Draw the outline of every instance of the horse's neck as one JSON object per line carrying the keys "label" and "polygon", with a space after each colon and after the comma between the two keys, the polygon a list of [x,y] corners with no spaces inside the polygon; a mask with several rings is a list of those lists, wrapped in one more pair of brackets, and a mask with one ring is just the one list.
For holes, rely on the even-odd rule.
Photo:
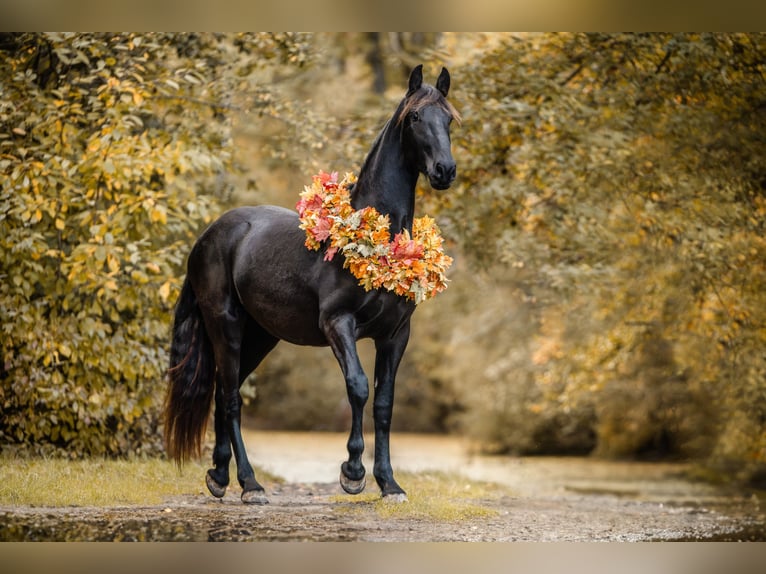
{"label": "horse's neck", "polygon": [[352,205],[356,210],[368,206],[374,207],[379,213],[388,215],[390,220],[390,230],[392,235],[398,233],[405,228],[411,232],[414,213],[415,188],[419,172],[409,165],[401,150],[399,133],[389,122],[375,142],[361,169],[352,194]]}

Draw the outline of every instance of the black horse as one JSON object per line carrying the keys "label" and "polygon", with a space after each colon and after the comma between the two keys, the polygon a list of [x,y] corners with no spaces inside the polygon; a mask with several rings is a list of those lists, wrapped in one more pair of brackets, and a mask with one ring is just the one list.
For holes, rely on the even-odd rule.
{"label": "black horse", "polygon": [[[214,467],[207,472],[206,483],[213,496],[222,498],[229,483],[229,464],[233,448],[243,502],[263,504],[269,502],[249,463],[240,428],[241,404],[240,385],[281,339],[299,345],[330,346],[341,367],[352,412],[352,425],[347,445],[349,459],[341,464],[340,484],[347,493],[358,494],[365,487],[365,469],[361,460],[364,444],[362,430],[363,408],[369,396],[368,381],[357,355],[356,340],[372,337],[376,347],[374,394],[375,449],[373,474],[384,496],[407,499],[393,475],[389,451],[389,436],[393,405],[395,375],[409,338],[414,302],[384,289],[365,291],[343,266],[342,257],[324,262],[322,251],[311,251],[304,246],[305,234],[294,211],[272,206],[241,207],[225,213],[202,233],[189,255],[186,277],[175,311],[165,414],[165,439],[169,454],[180,464],[194,454],[198,455],[213,399],[215,436]],[[371,206],[390,217],[392,235],[404,229],[412,230],[417,178],[423,172],[434,189],[447,190],[457,174],[450,148],[450,122],[460,117],[446,98],[450,83],[449,72],[443,68],[434,87],[422,83],[422,66],[415,67],[410,75],[407,93],[374,142],[350,195],[353,209]]]}

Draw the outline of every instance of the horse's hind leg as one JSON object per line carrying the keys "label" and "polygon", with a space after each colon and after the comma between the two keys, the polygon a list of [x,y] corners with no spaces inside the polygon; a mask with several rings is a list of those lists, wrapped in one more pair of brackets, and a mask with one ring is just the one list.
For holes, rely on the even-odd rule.
{"label": "horse's hind leg", "polygon": [[[229,482],[229,465],[232,455],[232,445],[226,413],[226,402],[223,387],[219,385],[216,389],[215,402],[215,436],[216,442],[213,454],[214,469],[208,470],[206,478],[207,487],[213,496],[223,497]],[[250,373],[254,371],[265,357],[275,346],[279,340],[266,332],[253,319],[247,318],[241,344],[238,383],[240,387]]]}
{"label": "horse's hind leg", "polygon": [[215,432],[215,446],[213,452],[213,460],[214,468],[207,471],[206,478],[206,485],[211,494],[218,498],[222,498],[225,494],[229,481],[229,464],[232,455],[231,444],[225,412],[225,400],[222,386],[217,384],[215,394],[214,428]]}
{"label": "horse's hind leg", "polygon": [[245,328],[248,318],[244,308],[229,296],[208,299],[206,307],[201,306],[206,327],[214,352],[216,363],[216,419],[215,426],[218,435],[214,452],[215,469],[207,475],[208,488],[214,496],[222,496],[228,481],[227,472],[222,469],[227,466],[230,456],[224,444],[227,432],[237,465],[237,478],[243,490],[242,497],[243,502],[262,504],[268,503],[263,488],[256,480],[243,443],[240,426],[242,401],[239,389],[240,358]]}

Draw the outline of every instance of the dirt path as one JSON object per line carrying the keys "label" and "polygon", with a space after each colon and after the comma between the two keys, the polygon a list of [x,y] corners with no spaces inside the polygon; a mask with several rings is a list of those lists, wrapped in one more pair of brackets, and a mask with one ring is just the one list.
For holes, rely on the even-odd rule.
{"label": "dirt path", "polygon": [[0,539],[13,540],[174,541],[278,541],[282,540],[341,541],[636,541],[659,540],[765,540],[762,514],[746,515],[746,501],[737,509],[727,504],[725,511],[712,505],[672,505],[627,499],[611,494],[571,494],[562,496],[527,498],[504,497],[491,501],[473,501],[493,511],[489,517],[447,521],[404,516],[381,518],[372,503],[346,503],[338,501],[336,484],[286,484],[269,488],[271,503],[265,506],[246,506],[240,503],[237,492],[231,492],[220,502],[205,495],[181,497],[159,506],[141,507],[44,509],[36,508],[0,508]]}
{"label": "dirt path", "polygon": [[[394,457],[395,468],[414,471],[432,470],[461,471],[467,482],[492,478],[500,484],[497,494],[467,501],[486,510],[481,516],[451,520],[410,513],[406,505],[383,515],[372,496],[358,503],[342,496],[337,482],[311,483],[305,476],[335,476],[345,440],[341,436],[325,435],[320,443],[316,435],[273,434],[248,436],[248,444],[264,467],[287,478],[287,482],[266,484],[271,504],[263,506],[244,506],[236,489],[232,487],[221,502],[204,493],[175,498],[157,506],[104,508],[58,508],[0,507],[0,540],[134,540],[257,541],[302,540],[325,541],[638,541],[661,540],[766,540],[766,503],[760,495],[726,493],[709,486],[690,482],[681,477],[682,465],[608,463],[578,459],[522,459],[469,457],[459,442],[426,437],[397,437],[398,457]],[[367,489],[375,489],[371,478]]]}

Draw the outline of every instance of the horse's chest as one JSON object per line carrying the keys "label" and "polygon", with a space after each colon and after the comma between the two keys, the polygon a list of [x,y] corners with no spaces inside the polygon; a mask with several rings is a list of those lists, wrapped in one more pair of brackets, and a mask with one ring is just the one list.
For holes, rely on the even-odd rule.
{"label": "horse's chest", "polygon": [[415,307],[412,303],[407,301],[402,298],[387,292],[378,291],[373,293],[368,302],[362,305],[355,314],[357,326],[357,338],[373,338],[393,336],[410,318]]}

